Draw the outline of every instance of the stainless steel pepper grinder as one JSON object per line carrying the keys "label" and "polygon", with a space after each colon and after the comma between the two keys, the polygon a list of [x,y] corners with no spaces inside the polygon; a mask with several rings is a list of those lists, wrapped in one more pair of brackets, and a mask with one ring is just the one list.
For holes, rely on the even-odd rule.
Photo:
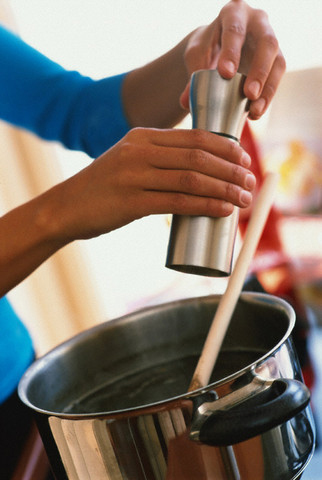
{"label": "stainless steel pepper grinder", "polygon": [[[166,265],[169,268],[182,272],[214,277],[224,277],[230,275],[239,215],[239,210],[237,206],[229,217],[215,218],[203,216],[173,216],[169,241]],[[192,127],[206,130],[229,138],[233,141],[239,142],[243,127],[248,114],[248,99],[243,95],[244,76],[238,73],[230,80],[222,78],[217,70],[199,70],[192,75],[190,93],[190,109],[192,116]]]}

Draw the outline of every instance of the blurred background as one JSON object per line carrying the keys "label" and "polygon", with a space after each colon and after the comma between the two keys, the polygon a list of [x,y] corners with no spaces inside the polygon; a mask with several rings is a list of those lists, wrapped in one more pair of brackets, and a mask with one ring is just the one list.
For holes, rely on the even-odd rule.
{"label": "blurred background", "polygon": [[[320,362],[317,354],[322,348],[320,328],[322,324],[322,31],[321,27],[322,5],[320,0],[248,0],[251,6],[266,10],[287,61],[287,72],[271,108],[260,121],[250,123],[263,168],[275,169],[281,174],[276,202],[279,218],[278,228],[283,250],[292,261],[292,278],[296,291],[304,305],[310,332],[308,346],[314,371],[315,403],[321,405]],[[32,333],[38,354],[42,354],[61,341],[92,325],[148,305],[183,297],[223,292],[227,281],[181,274],[165,269],[165,260],[171,219],[163,215],[143,219],[105,236],[67,246],[10,293],[10,299]],[[146,63],[165,52],[197,26],[212,22],[227,1],[157,0],[94,0],[90,1],[68,0],[0,0],[0,20],[14,27],[27,42],[68,69],[74,69],[96,79],[126,71]],[[0,124],[0,169],[1,175],[0,212],[4,212],[82,169],[92,160],[82,153],[66,151],[60,145],[45,143],[22,131]],[[263,277],[269,286],[275,280],[275,273],[270,270]],[[318,479],[311,468],[305,475],[308,480]],[[182,125],[190,129],[190,118]]]}

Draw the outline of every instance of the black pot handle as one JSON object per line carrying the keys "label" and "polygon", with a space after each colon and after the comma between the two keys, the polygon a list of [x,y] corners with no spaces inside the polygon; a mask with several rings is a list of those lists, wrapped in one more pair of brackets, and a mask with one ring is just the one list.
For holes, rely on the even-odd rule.
{"label": "black pot handle", "polygon": [[269,387],[240,404],[228,410],[219,410],[212,413],[206,418],[199,431],[199,441],[205,444],[216,446],[226,446],[241,442],[261,434],[290,420],[307,406],[310,400],[310,393],[308,389],[302,382],[291,379],[276,379]]}

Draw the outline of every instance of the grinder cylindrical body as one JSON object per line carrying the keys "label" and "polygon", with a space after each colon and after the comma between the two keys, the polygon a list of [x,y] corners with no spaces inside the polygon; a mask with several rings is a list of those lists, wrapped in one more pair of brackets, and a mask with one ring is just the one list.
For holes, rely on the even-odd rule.
{"label": "grinder cylindrical body", "polygon": [[[182,272],[215,277],[230,276],[239,215],[239,208],[235,206],[233,212],[229,217],[216,218],[201,216],[187,216],[173,215],[166,263],[167,267]],[[242,131],[248,112],[248,101],[243,92],[243,88],[245,77],[238,73],[231,79],[225,79],[221,77],[217,70],[199,70],[192,75],[190,93],[190,108],[192,116],[192,127],[205,130],[228,137],[233,141],[239,142]]]}

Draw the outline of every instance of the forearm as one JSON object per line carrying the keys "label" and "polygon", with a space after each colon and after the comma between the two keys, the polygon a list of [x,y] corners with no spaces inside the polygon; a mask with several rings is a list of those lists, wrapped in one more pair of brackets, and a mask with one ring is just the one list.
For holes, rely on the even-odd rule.
{"label": "forearm", "polygon": [[44,194],[12,210],[0,218],[1,245],[0,252],[0,296],[2,296],[24,279],[48,258],[63,246],[64,243],[55,235],[56,225],[55,227],[56,217],[54,198],[51,190]]}
{"label": "forearm", "polygon": [[179,99],[189,79],[187,70],[184,61],[184,52],[191,33],[172,49],[167,53],[148,64],[129,73],[125,79],[123,86],[123,103],[126,115],[132,127],[141,126],[146,127],[167,128],[175,126],[178,122],[182,120],[188,112],[181,107]]}

